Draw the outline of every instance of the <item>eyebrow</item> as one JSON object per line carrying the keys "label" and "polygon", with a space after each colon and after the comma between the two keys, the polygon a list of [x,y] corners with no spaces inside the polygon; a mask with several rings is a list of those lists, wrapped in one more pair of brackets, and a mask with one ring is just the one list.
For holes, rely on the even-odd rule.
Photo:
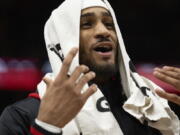
{"label": "eyebrow", "polygon": [[82,18],[90,16],[95,16],[95,14],[93,13],[84,13],[86,14],[82,14],[81,17]]}
{"label": "eyebrow", "polygon": [[[91,12],[83,14],[82,13],[81,18],[82,18],[90,16],[95,16],[95,13]],[[102,15],[105,16],[111,17],[110,13],[108,12],[102,12]]]}
{"label": "eyebrow", "polygon": [[103,16],[110,16],[111,17],[110,13],[108,12],[102,12]]}

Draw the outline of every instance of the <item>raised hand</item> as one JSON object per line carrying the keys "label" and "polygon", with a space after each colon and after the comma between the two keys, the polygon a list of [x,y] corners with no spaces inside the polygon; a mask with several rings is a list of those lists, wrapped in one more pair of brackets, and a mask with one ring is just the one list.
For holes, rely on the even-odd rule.
{"label": "raised hand", "polygon": [[[164,68],[155,68],[153,74],[154,76],[163,81],[173,86],[178,90],[180,91],[180,68],[167,66],[162,67]],[[157,89],[155,90],[158,95],[162,97],[167,99],[168,100],[177,104],[180,105],[180,96],[176,95],[177,94],[170,93]]]}
{"label": "raised hand", "polygon": [[81,90],[86,83],[87,83],[95,77],[95,73],[89,70],[88,66],[82,65],[78,66],[70,76],[67,75],[71,64],[73,59],[75,56],[78,50],[77,48],[73,48],[64,60],[60,71],[55,80],[49,80],[48,78],[44,78],[44,80],[47,85],[47,89],[46,93],[43,98],[42,98],[38,115],[37,119],[61,128],[63,127],[75,117],[81,109],[85,103],[89,96],[90,97],[97,89],[96,84],[92,84],[86,91],[82,93]]}

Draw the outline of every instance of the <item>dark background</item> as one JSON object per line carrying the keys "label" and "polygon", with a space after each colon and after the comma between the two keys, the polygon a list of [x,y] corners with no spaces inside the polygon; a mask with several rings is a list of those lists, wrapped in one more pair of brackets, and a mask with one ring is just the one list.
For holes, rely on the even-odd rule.
{"label": "dark background", "polygon": [[[180,21],[180,7],[179,0],[112,0],[108,2],[110,2],[116,13],[118,20],[122,33],[127,50],[127,51],[134,63],[150,63],[167,64],[172,65],[180,63]],[[7,58],[34,59],[38,60],[37,68],[41,69],[44,62],[47,61],[47,56],[45,48],[44,37],[43,35],[44,25],[46,21],[50,15],[52,10],[58,6],[62,1],[60,0],[1,0],[0,3],[0,58]],[[0,91],[1,105],[0,110],[8,104],[13,102],[26,96],[30,92],[15,91],[3,89]]]}
{"label": "dark background", "polygon": [[[152,62],[161,61],[168,61],[179,62],[180,39],[179,35],[180,31],[180,7],[179,0],[111,0],[110,2],[115,10],[117,15],[119,24],[121,28],[127,49],[130,56],[134,62],[145,61],[154,61]],[[42,60],[46,59],[46,53],[44,45],[44,40],[43,33],[44,25],[46,21],[50,15],[51,11],[59,5],[63,1],[59,0],[37,0],[0,0],[0,41],[1,47],[0,52],[0,56],[23,57],[33,57],[38,58]]]}

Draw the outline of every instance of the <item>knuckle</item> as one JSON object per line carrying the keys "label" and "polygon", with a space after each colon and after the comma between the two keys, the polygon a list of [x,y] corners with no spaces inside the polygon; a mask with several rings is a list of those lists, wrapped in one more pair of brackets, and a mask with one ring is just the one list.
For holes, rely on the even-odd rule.
{"label": "knuckle", "polygon": [[180,90],[180,83],[176,88],[179,90]]}
{"label": "knuckle", "polygon": [[56,81],[55,80],[52,84],[53,87],[59,87],[61,85]]}
{"label": "knuckle", "polygon": [[83,104],[83,99],[80,95],[77,99],[77,102],[76,103],[80,106],[84,105]]}
{"label": "knuckle", "polygon": [[79,66],[76,66],[74,71],[79,71]]}
{"label": "knuckle", "polygon": [[178,101],[179,97],[175,95],[175,96],[172,97],[173,102],[174,101]]}
{"label": "knuckle", "polygon": [[89,75],[89,79],[94,78],[95,77],[95,73],[93,72],[89,72],[88,77]]}
{"label": "knuckle", "polygon": [[179,87],[180,83],[179,81],[175,81],[174,84],[175,87]]}
{"label": "knuckle", "polygon": [[67,59],[63,61],[63,65],[66,66],[68,66],[70,63],[71,62]]}
{"label": "knuckle", "polygon": [[94,77],[94,73],[90,72],[86,74],[82,77],[81,82],[84,83],[88,82],[90,80]]}
{"label": "knuckle", "polygon": [[78,97],[78,101],[81,102],[83,101],[83,99],[81,95],[79,96]]}
{"label": "knuckle", "polygon": [[82,72],[84,68],[81,64],[78,68],[78,71],[81,72]]}
{"label": "knuckle", "polygon": [[80,71],[83,72],[87,71],[88,69],[88,67],[84,65],[80,65]]}
{"label": "knuckle", "polygon": [[84,67],[80,65],[81,66],[77,66],[75,69],[75,71],[79,72],[83,72],[84,68]]}
{"label": "knuckle", "polygon": [[85,74],[87,75],[84,75],[83,79],[84,81],[88,81],[90,79],[90,75],[89,74]]}
{"label": "knuckle", "polygon": [[67,81],[65,82],[64,83],[64,88],[65,86],[67,90],[68,88],[68,90],[73,88],[73,86],[71,82],[72,81]]}
{"label": "knuckle", "polygon": [[87,79],[85,75],[81,80],[81,82],[80,80],[81,84],[85,84],[87,81]]}
{"label": "knuckle", "polygon": [[70,52],[69,54],[73,56],[76,55],[76,54],[78,50],[77,48],[73,48]]}
{"label": "knuckle", "polygon": [[73,94],[77,97],[78,100],[80,93],[81,92],[76,91],[78,90],[73,90]]}
{"label": "knuckle", "polygon": [[56,82],[54,83],[53,84],[54,87],[58,87],[59,86]]}
{"label": "knuckle", "polygon": [[177,78],[180,78],[180,73],[176,73]]}

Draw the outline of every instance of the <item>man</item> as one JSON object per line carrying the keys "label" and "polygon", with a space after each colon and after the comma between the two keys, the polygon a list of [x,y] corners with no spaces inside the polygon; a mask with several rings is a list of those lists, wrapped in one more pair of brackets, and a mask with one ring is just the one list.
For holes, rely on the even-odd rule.
{"label": "man", "polygon": [[178,117],[170,109],[166,100],[160,98],[152,92],[158,87],[147,79],[143,78],[136,73],[130,60],[125,50],[121,34],[113,11],[108,1],[94,0],[67,0],[54,11],[45,26],[45,38],[50,62],[53,70],[53,74],[47,75],[38,86],[38,95],[34,94],[29,98],[13,105],[7,108],[2,115],[0,121],[0,133],[4,135],[10,134],[11,135],[31,134],[36,135],[54,135],[58,134],[69,135],[131,135],[137,134],[141,135],[145,134],[150,135],[179,135],[180,126]]}
{"label": "man", "polygon": [[[168,66],[164,66],[163,68],[155,68],[154,73],[153,73],[155,77],[156,77],[161,80],[173,86],[178,90],[180,90],[180,68]],[[180,92],[177,91],[176,93],[170,93],[160,90],[157,89],[156,92],[158,95],[164,98],[168,99],[168,100],[177,104],[180,105],[180,96],[178,96],[178,92],[180,95]]]}

